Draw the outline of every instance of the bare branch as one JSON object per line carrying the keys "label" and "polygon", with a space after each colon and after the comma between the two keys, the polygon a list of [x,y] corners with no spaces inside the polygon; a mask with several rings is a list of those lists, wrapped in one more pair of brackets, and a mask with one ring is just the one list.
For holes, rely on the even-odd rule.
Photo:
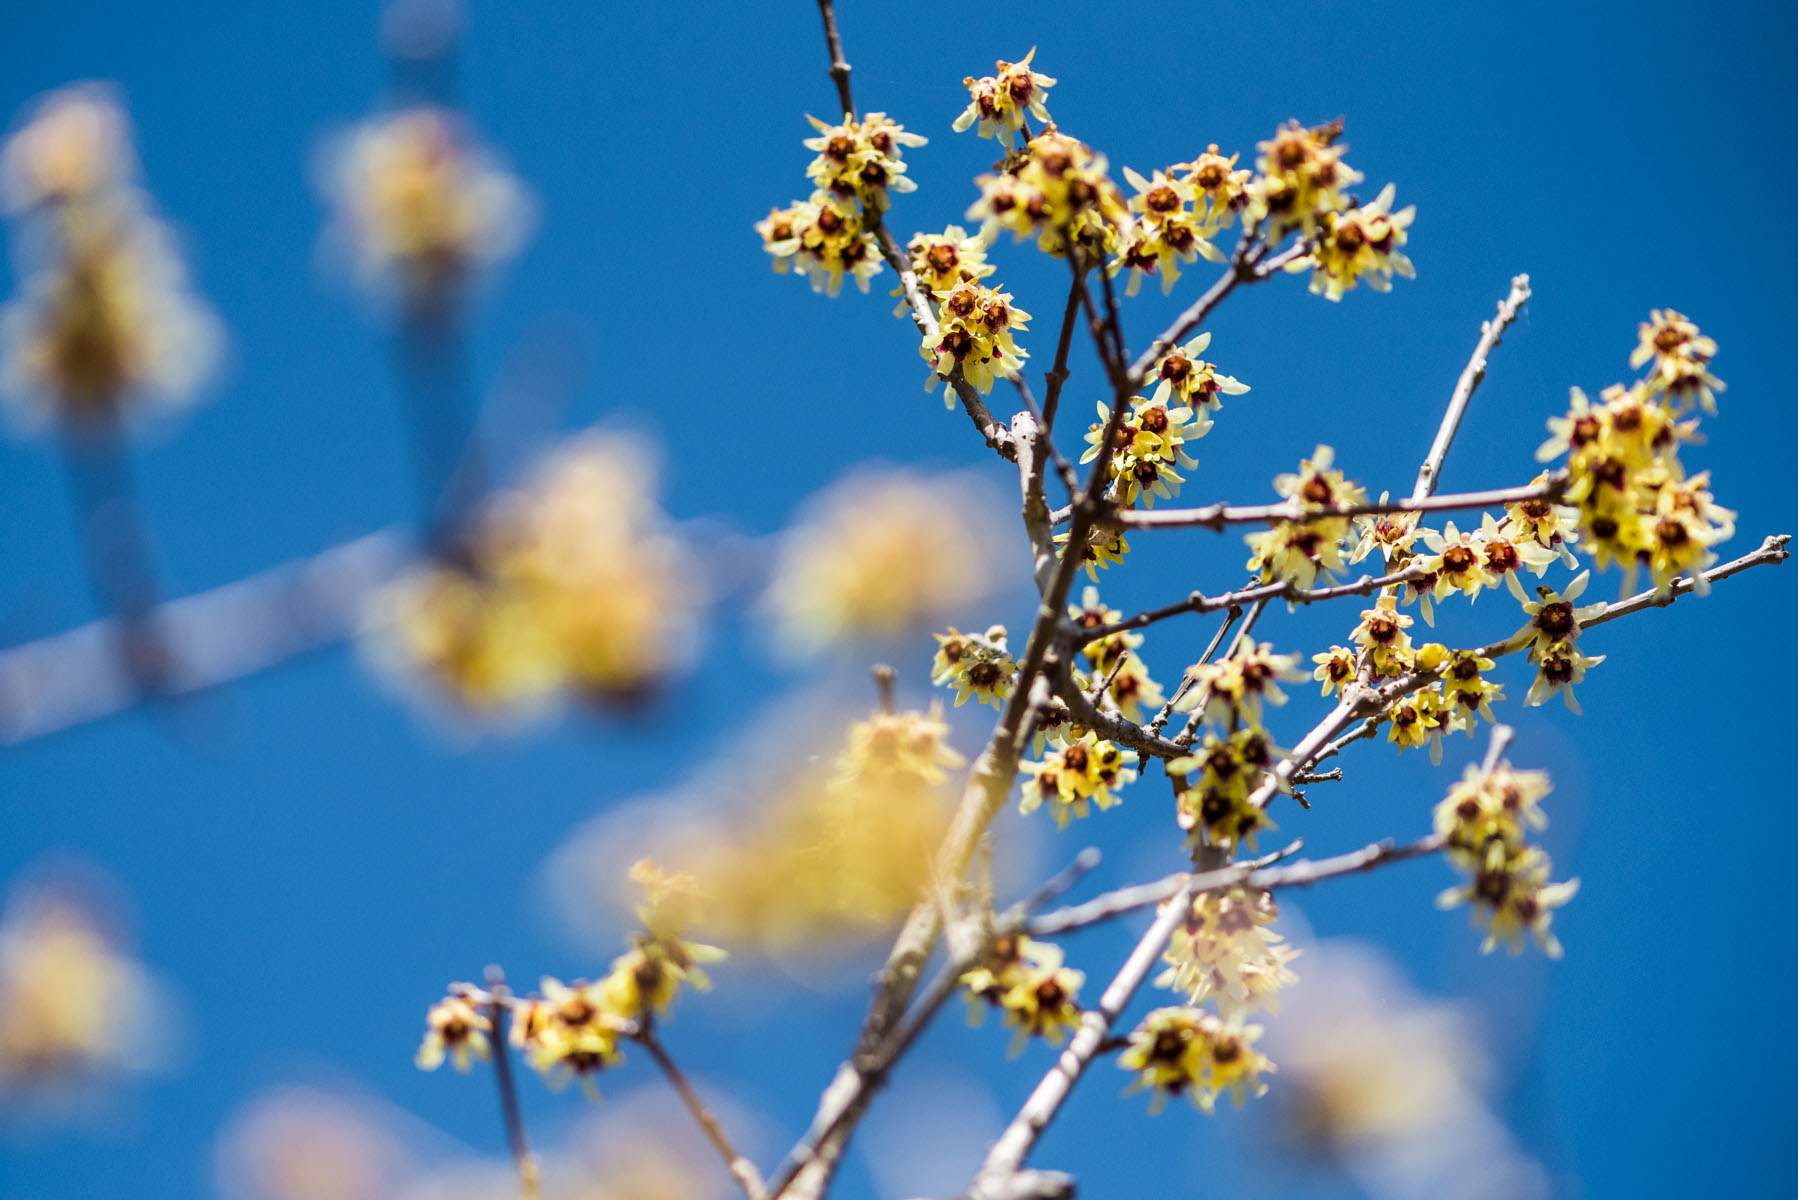
{"label": "bare branch", "polygon": [[1308,506],[1290,500],[1266,505],[1240,506],[1218,503],[1199,508],[1124,510],[1108,515],[1106,522],[1132,528],[1197,527],[1220,529],[1233,524],[1250,524],[1391,513],[1419,513],[1493,507],[1535,499],[1558,499],[1569,483],[1565,472],[1556,472],[1541,484],[1394,501],[1371,501],[1352,505]]}
{"label": "bare branch", "polygon": [[[141,619],[156,631],[168,659],[158,694],[190,695],[240,679],[305,653],[337,643],[357,629],[372,594],[396,573],[405,558],[406,537],[385,530],[211,590],[161,604]],[[125,711],[145,699],[145,692],[117,660],[117,620],[108,619],[0,652],[0,745],[15,744]]]}
{"label": "bare branch", "polygon": [[1463,418],[1472,394],[1484,378],[1488,356],[1499,343],[1506,328],[1515,320],[1531,293],[1528,276],[1521,274],[1513,278],[1508,296],[1499,303],[1496,318],[1483,323],[1481,336],[1471,359],[1459,377],[1444,418],[1419,473],[1411,495],[1412,501],[1429,497],[1436,489],[1442,464]]}
{"label": "bare branch", "polygon": [[654,1034],[653,1029],[646,1024],[635,1034],[635,1040],[645,1048],[661,1069],[708,1139],[724,1161],[728,1171],[750,1200],[761,1200],[763,1185],[756,1167],[735,1149],[719,1123]]}
{"label": "bare branch", "polygon": [[830,61],[829,73],[836,86],[842,112],[852,117],[856,113],[850,82],[851,65],[845,60],[835,17],[832,0],[818,0]]}
{"label": "bare branch", "polygon": [[486,973],[487,993],[481,999],[485,1001],[493,1045],[492,1056],[509,1148],[519,1180],[521,1200],[538,1200],[540,1193],[540,1168],[537,1160],[530,1150],[512,1073],[507,1041],[507,1024],[511,1019],[511,994],[502,971],[496,966],[490,966]]}
{"label": "bare branch", "polygon": [[1419,568],[1413,567],[1379,577],[1366,575],[1347,583],[1306,590],[1286,581],[1257,585],[1212,597],[1196,591],[1182,601],[1142,612],[1116,622],[1081,631],[1079,641],[1085,643],[1149,625],[1185,613],[1207,613],[1273,598],[1282,598],[1294,604],[1307,604],[1346,596],[1370,594],[1386,586],[1421,577],[1425,573]]}

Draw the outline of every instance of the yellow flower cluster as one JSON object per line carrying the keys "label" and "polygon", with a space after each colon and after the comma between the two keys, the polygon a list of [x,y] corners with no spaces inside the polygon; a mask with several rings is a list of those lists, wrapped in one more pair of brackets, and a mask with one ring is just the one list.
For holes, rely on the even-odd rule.
{"label": "yellow flower cluster", "polygon": [[1469,883],[1443,892],[1437,902],[1443,909],[1471,902],[1475,924],[1489,930],[1482,950],[1487,953],[1502,941],[1515,953],[1521,951],[1524,933],[1529,933],[1550,957],[1559,958],[1563,948],[1550,930],[1553,909],[1566,903],[1578,890],[1578,880],[1549,884],[1551,865],[1548,854],[1526,842],[1527,831],[1544,829],[1548,823],[1538,804],[1550,789],[1546,773],[1513,770],[1502,762],[1488,775],[1473,764],[1434,811],[1435,832],[1444,838],[1450,862],[1471,876]]}
{"label": "yellow flower cluster", "polygon": [[[1141,722],[1145,711],[1159,708],[1164,700],[1162,689],[1151,677],[1140,656],[1133,652],[1143,643],[1142,635],[1129,631],[1123,631],[1087,642],[1082,648],[1082,654],[1091,666],[1093,677],[1107,683],[1102,701],[1106,701],[1128,720]],[[1095,587],[1089,587],[1084,590],[1081,604],[1070,606],[1069,614],[1077,628],[1084,630],[1096,629],[1121,618],[1122,613],[1103,604]]]}
{"label": "yellow flower cluster", "polygon": [[1269,927],[1278,916],[1278,907],[1270,891],[1239,886],[1195,896],[1185,920],[1175,929],[1162,958],[1170,967],[1155,980],[1156,985],[1187,994],[1192,1006],[1213,1000],[1222,1019],[1237,1021],[1260,1008],[1277,1011],[1277,992],[1298,979],[1287,964],[1300,955]]}
{"label": "yellow flower cluster", "polygon": [[1030,65],[1035,53],[1035,46],[1017,63],[998,60],[994,76],[964,78],[964,84],[971,96],[971,102],[953,123],[952,128],[959,133],[977,125],[977,136],[984,138],[996,137],[1009,148],[1015,133],[1023,128],[1028,116],[1046,124],[1051,120],[1044,104],[1046,91],[1056,83],[1055,79],[1032,70]]}
{"label": "yellow flower cluster", "polygon": [[1116,184],[1107,175],[1107,160],[1080,141],[1049,127],[1028,142],[1022,151],[1009,156],[999,173],[980,177],[981,198],[968,210],[968,218],[982,220],[982,235],[990,240],[1000,228],[1011,231],[1018,240],[1034,235],[1041,250],[1059,258],[1071,242],[1081,247],[1094,263],[1116,251],[1119,228],[1129,223],[1128,209]]}
{"label": "yellow flower cluster", "polygon": [[1271,140],[1259,143],[1258,176],[1248,185],[1249,211],[1253,219],[1265,221],[1274,241],[1295,229],[1307,237],[1318,236],[1329,216],[1350,206],[1343,191],[1364,177],[1341,161],[1347,148],[1338,142],[1343,128],[1341,120],[1307,129],[1294,120],[1279,130]]}
{"label": "yellow flower cluster", "polygon": [[1016,1030],[1011,1050],[1015,1056],[1031,1037],[1040,1037],[1059,1046],[1067,1029],[1078,1025],[1082,1013],[1076,996],[1085,979],[1083,972],[1064,966],[1060,947],[1013,933],[993,938],[979,963],[959,978],[970,1002],[970,1018],[977,1023],[987,1007],[1002,1009],[1007,1023]]}
{"label": "yellow flower cluster", "polygon": [[843,200],[821,192],[807,200],[795,202],[788,207],[771,209],[769,216],[755,225],[776,272],[786,274],[795,264],[808,279],[814,291],[837,296],[846,272],[863,292],[869,291],[869,280],[883,268],[875,239],[865,226],[860,208],[851,200]]}
{"label": "yellow flower cluster", "polygon": [[1088,732],[1076,737],[1057,735],[1049,739],[1050,752],[1042,761],[1020,763],[1021,769],[1031,777],[1023,785],[1019,811],[1028,815],[1046,802],[1051,806],[1058,828],[1065,828],[1070,816],[1085,818],[1093,804],[1103,811],[1121,802],[1115,790],[1135,780],[1138,754]]}
{"label": "yellow flower cluster", "polygon": [[1571,688],[1582,680],[1588,668],[1602,662],[1605,656],[1590,657],[1580,654],[1577,644],[1581,624],[1605,611],[1603,602],[1576,608],[1574,603],[1584,592],[1590,573],[1581,571],[1562,592],[1539,586],[1535,602],[1525,599],[1520,586],[1514,588],[1530,621],[1518,634],[1529,634],[1528,660],[1537,666],[1537,676],[1525,698],[1526,705],[1537,706],[1559,692],[1569,709],[1576,713],[1581,711]]}
{"label": "yellow flower cluster", "polygon": [[[1277,521],[1268,529],[1244,537],[1252,553],[1246,565],[1265,582],[1286,581],[1300,587],[1311,587],[1321,571],[1327,578],[1344,567],[1343,548],[1350,526],[1350,517],[1332,515],[1298,520]],[[1366,496],[1360,486],[1346,481],[1341,471],[1332,468],[1334,450],[1326,445],[1319,445],[1311,458],[1301,462],[1300,471],[1275,477],[1276,492],[1303,508],[1326,508],[1364,503]]]}
{"label": "yellow flower cluster", "polygon": [[[1134,396],[1128,412],[1118,424],[1108,467],[1112,498],[1126,507],[1153,507],[1156,498],[1171,498],[1177,494],[1184,478],[1175,470],[1176,466],[1194,467],[1197,462],[1184,451],[1185,442],[1204,436],[1212,425],[1207,416],[1181,404],[1172,406],[1148,397]],[[1095,405],[1100,420],[1090,425],[1084,438],[1088,445],[1080,461],[1085,464],[1099,457],[1111,415],[1111,404],[1100,400]]]}
{"label": "yellow flower cluster", "polygon": [[[1129,551],[1129,545],[1122,532],[1117,530],[1095,530],[1088,538],[1082,549],[1081,564],[1090,580],[1097,582],[1098,571],[1120,562]],[[1054,535],[1054,541],[1058,554],[1064,553],[1071,536],[1070,532],[1065,530]]]}
{"label": "yellow flower cluster", "polygon": [[1198,417],[1192,437],[1201,437],[1211,429],[1210,415],[1221,409],[1221,396],[1245,394],[1250,387],[1231,376],[1218,373],[1216,365],[1198,357],[1209,348],[1213,334],[1206,330],[1182,346],[1171,350],[1158,361],[1154,372],[1158,382],[1152,396],[1154,402],[1162,405],[1190,407]]}
{"label": "yellow flower cluster", "polygon": [[221,336],[217,319],[191,291],[169,235],[136,183],[128,120],[109,90],[92,84],[71,86],[41,99],[21,128],[0,147],[0,207],[20,221],[16,273],[22,294],[0,309],[0,390],[16,398],[26,426],[54,419],[75,423],[112,421],[136,401],[175,406],[189,398],[216,362]]}
{"label": "yellow flower cluster", "polygon": [[[998,268],[985,260],[989,243],[979,235],[969,236],[961,225],[948,225],[940,235],[920,233],[913,235],[907,246],[908,262],[920,288],[931,300],[933,314],[940,311],[936,295],[952,291],[958,284],[976,282],[989,276]],[[895,317],[909,313],[909,305],[903,301],[894,310]],[[891,295],[904,296],[903,286],[894,288]]]}
{"label": "yellow flower cluster", "polygon": [[926,145],[926,137],[907,132],[883,113],[870,113],[858,122],[848,113],[841,124],[833,126],[809,115],[808,119],[820,136],[803,141],[805,147],[819,152],[806,171],[820,190],[840,199],[853,200],[874,214],[884,212],[890,205],[889,191],[911,192],[917,185],[906,176],[900,148]]}
{"label": "yellow flower cluster", "polygon": [[1270,643],[1241,644],[1230,655],[1212,662],[1196,665],[1187,672],[1195,683],[1175,706],[1175,711],[1190,712],[1202,706],[1202,720],[1231,728],[1260,725],[1264,702],[1276,705],[1285,704],[1286,697],[1277,684],[1281,681],[1300,681],[1307,677],[1296,666],[1299,654],[1275,654]]}
{"label": "yellow flower cluster", "polygon": [[1400,250],[1408,239],[1407,230],[1416,213],[1413,205],[1393,213],[1394,184],[1387,184],[1372,203],[1340,211],[1328,210],[1320,214],[1317,248],[1305,259],[1295,260],[1295,268],[1301,270],[1308,264],[1313,272],[1309,287],[1311,292],[1337,302],[1363,278],[1375,291],[1388,292],[1393,274],[1414,279],[1414,266]]}
{"label": "yellow flower cluster", "polygon": [[956,693],[955,704],[958,708],[971,697],[999,709],[1010,695],[1018,666],[1006,648],[1007,632],[1003,625],[994,625],[981,634],[964,634],[951,626],[946,633],[933,635],[939,644],[932,665],[932,681],[935,685],[953,687]]}
{"label": "yellow flower cluster", "polygon": [[685,550],[665,529],[666,520],[652,502],[653,478],[643,447],[616,437],[590,435],[550,456],[519,489],[491,501],[461,562],[439,562],[416,568],[379,598],[376,628],[385,635],[383,650],[403,670],[424,677],[465,711],[491,714],[520,709],[564,691],[585,699],[613,702],[637,701],[683,660],[692,640],[699,596]]}
{"label": "yellow flower cluster", "polygon": [[1197,753],[1167,762],[1169,775],[1195,777],[1177,797],[1177,821],[1194,843],[1223,848],[1253,847],[1260,832],[1277,828],[1262,810],[1249,802],[1251,796],[1265,779],[1280,754],[1260,725],[1250,724],[1222,735],[1207,730]]}
{"label": "yellow flower cluster", "polygon": [[1581,541],[1601,570],[1614,561],[1624,569],[1626,592],[1639,566],[1646,566],[1657,591],[1665,593],[1679,574],[1692,574],[1701,593],[1707,585],[1697,574],[1717,560],[1712,547],[1733,534],[1735,513],[1716,504],[1711,497],[1708,471],[1688,478],[1677,454],[1682,443],[1695,440],[1697,419],[1681,420],[1695,402],[1714,412],[1714,392],[1723,386],[1708,370],[1716,345],[1679,313],[1657,311],[1641,331],[1641,342],[1631,358],[1632,366],[1649,365],[1648,374],[1632,384],[1606,387],[1596,405],[1575,388],[1568,415],[1548,421],[1553,436],[1537,452],[1543,462],[1565,454],[1571,479],[1566,498],[1577,508]]}
{"label": "yellow flower cluster", "polygon": [[338,208],[336,236],[348,241],[363,276],[374,283],[392,275],[411,303],[436,303],[450,297],[471,268],[502,262],[521,248],[532,222],[531,204],[519,180],[498,166],[474,141],[458,112],[420,105],[382,114],[349,131],[327,155],[320,187]]}
{"label": "yellow flower cluster", "polygon": [[865,472],[847,477],[809,502],[807,514],[782,536],[765,599],[781,643],[794,653],[807,654],[855,640],[898,637],[986,597],[993,577],[990,505],[979,489],[954,477]]}
{"label": "yellow flower cluster", "polygon": [[632,948],[612,962],[608,974],[596,983],[581,979],[568,984],[547,975],[540,982],[540,995],[515,998],[490,994],[465,983],[452,984],[447,995],[428,1010],[426,1035],[415,1060],[421,1069],[433,1070],[449,1058],[458,1071],[466,1071],[473,1059],[489,1057],[495,1031],[493,1017],[502,1007],[510,1010],[509,1042],[555,1087],[575,1076],[592,1095],[594,1076],[620,1058],[619,1040],[637,1033],[670,1009],[683,984],[706,990],[711,984],[700,964],[722,960],[725,952],[684,938],[698,900],[693,879],[685,874],[668,874],[645,859],[632,866],[631,879],[644,890],[644,900],[636,912],[643,928],[632,937]]}
{"label": "yellow flower cluster", "polygon": [[837,296],[846,273],[865,294],[871,278],[883,268],[880,252],[870,227],[890,205],[890,191],[915,191],[902,160],[902,147],[924,145],[926,138],[907,132],[883,113],[870,113],[859,121],[846,112],[842,124],[832,126],[808,116],[820,136],[804,140],[805,147],[818,153],[806,170],[816,186],[810,198],[771,210],[768,217],[754,225],[778,274],[797,266],[815,290]]}
{"label": "yellow flower cluster", "polygon": [[1238,1108],[1250,1097],[1260,1097],[1268,1088],[1261,1075],[1275,1071],[1275,1066],[1252,1045],[1263,1034],[1262,1026],[1231,1024],[1202,1011],[1183,1007],[1154,1009],[1129,1036],[1129,1044],[1118,1058],[1119,1067],[1137,1073],[1135,1089],[1154,1088],[1153,1109],[1158,1112],[1167,1096],[1189,1095],[1198,1107],[1209,1113],[1220,1095],[1228,1091]]}
{"label": "yellow flower cluster", "polygon": [[1135,218],[1118,254],[1106,267],[1112,276],[1128,267],[1126,295],[1135,297],[1145,274],[1159,273],[1163,294],[1169,293],[1180,275],[1179,262],[1192,263],[1201,255],[1213,263],[1222,262],[1225,256],[1211,242],[1235,214],[1226,206],[1219,211],[1200,203],[1200,191],[1190,177],[1178,177],[1170,171],[1156,170],[1148,180],[1129,167],[1124,170],[1126,180],[1138,194],[1127,205]]}
{"label": "yellow flower cluster", "polygon": [[[934,294],[940,325],[935,337],[925,333],[919,354],[932,365],[933,372],[926,381],[926,391],[933,391],[938,381],[956,371],[982,394],[990,392],[996,378],[1014,378],[1028,355],[1015,344],[1014,333],[1026,329],[1030,314],[1011,305],[1011,294],[967,279]],[[952,391],[945,391],[945,405],[952,408],[956,400]]]}

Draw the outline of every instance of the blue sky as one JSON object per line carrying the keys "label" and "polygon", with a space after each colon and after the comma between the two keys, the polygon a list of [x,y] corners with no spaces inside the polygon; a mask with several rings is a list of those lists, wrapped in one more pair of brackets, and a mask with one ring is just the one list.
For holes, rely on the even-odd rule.
{"label": "blue sky", "polygon": [[[1722,412],[1686,459],[1741,516],[1729,557],[1790,526],[1789,287],[1798,253],[1779,225],[1795,180],[1790,64],[1798,20],[1785,5],[1273,3],[1107,13],[1055,2],[998,10],[905,3],[845,6],[840,18],[858,101],[928,135],[891,221],[903,231],[959,220],[994,150],[948,128],[966,100],[958,81],[1037,45],[1060,126],[1143,172],[1218,144],[1248,152],[1282,120],[1346,117],[1351,163],[1419,208],[1410,248],[1419,279],[1329,305],[1287,279],[1233,298],[1216,319],[1212,357],[1255,389],[1226,408],[1184,498],[1252,501],[1321,441],[1371,490],[1406,487],[1479,328],[1515,272],[1530,273],[1536,296],[1496,357],[1445,471],[1448,490],[1522,483],[1570,384],[1594,391],[1618,378],[1650,308],[1680,308],[1721,342]],[[417,1073],[410,1062],[424,1008],[446,982],[500,960],[522,979],[603,966],[547,919],[534,879],[561,839],[596,812],[680,783],[691,745],[813,681],[774,664],[759,626],[727,610],[712,625],[703,667],[639,722],[577,721],[460,750],[390,696],[351,650],[333,650],[249,681],[203,704],[203,738],[183,743],[139,713],[0,753],[0,881],[50,853],[76,853],[114,873],[133,898],[142,955],[185,995],[188,1053],[179,1071],[129,1086],[97,1126],[0,1140],[0,1169],[19,1198],[209,1196],[216,1131],[261,1088],[297,1079],[351,1080],[488,1153],[502,1146],[485,1082]],[[1516,763],[1553,772],[1551,850],[1585,888],[1559,921],[1566,961],[1478,957],[1463,917],[1430,907],[1450,873],[1431,862],[1340,883],[1299,901],[1312,927],[1385,945],[1421,987],[1484,1013],[1504,1058],[1499,1104],[1565,1195],[1781,1190],[1783,1125],[1798,1047],[1789,1027],[1792,783],[1777,754],[1792,717],[1789,580],[1769,569],[1721,584],[1712,595],[1595,630],[1584,717],[1508,704]],[[961,418],[924,393],[913,337],[880,293],[827,300],[769,270],[750,224],[805,190],[804,115],[834,106],[813,5],[475,5],[462,80],[472,118],[538,197],[537,238],[478,298],[472,362],[485,385],[529,338],[560,338],[584,363],[560,426],[622,420],[672,443],[668,505],[678,518],[718,514],[749,534],[776,531],[809,494],[864,458],[974,469],[1010,486]],[[408,517],[411,504],[388,343],[368,304],[316,269],[321,210],[307,177],[317,140],[377,103],[384,81],[372,4],[69,3],[14,12],[0,48],[0,111],[78,78],[116,81],[134,113],[147,180],[231,336],[227,365],[209,402],[140,452],[141,484],[168,586],[202,589]],[[669,1039],[696,1071],[762,1114],[767,1161],[797,1132],[860,1016],[856,990],[823,997],[756,972],[724,969],[718,994],[687,1005]],[[1036,1159],[1086,1176],[1089,1195],[1208,1194],[1252,1169],[1253,1120],[1172,1111],[1151,1123],[1103,1077],[1080,1091]],[[0,444],[0,635],[26,641],[92,617],[52,445]],[[1430,806],[1477,746],[1462,739],[1442,770],[1365,745],[1314,809],[1282,823],[1318,854],[1424,830]],[[1237,581],[1238,541],[1181,531],[1140,552],[1106,599],[1124,608]],[[1012,1112],[1047,1060],[1004,1061],[1002,1035],[951,1028],[926,1041],[918,1079],[989,1078],[994,1112]],[[1078,829],[1109,851],[1097,885],[1178,865],[1159,795]],[[1008,244],[994,255],[1047,352],[1060,268]],[[1340,613],[1271,614],[1262,634],[1294,649],[1340,635]],[[1140,346],[1207,277],[1197,271],[1170,301],[1146,294],[1125,312],[1126,333]],[[1515,606],[1499,594],[1445,625],[1477,639],[1515,627]],[[1172,677],[1210,631],[1190,621],[1155,640],[1159,676]],[[546,1133],[572,1121],[582,1102],[532,1093],[532,1120]],[[1115,933],[1075,943],[1095,976],[1124,953]],[[1015,593],[962,624],[1028,619]],[[1088,411],[1096,371],[1080,358],[1068,403]],[[761,1032],[734,1015],[732,988],[757,990]],[[858,1158],[843,1194],[889,1194]],[[1280,715],[1296,733],[1316,706],[1308,695]],[[1070,834],[1039,852],[1051,864],[1084,843]],[[1283,1175],[1254,1195],[1313,1188]]]}

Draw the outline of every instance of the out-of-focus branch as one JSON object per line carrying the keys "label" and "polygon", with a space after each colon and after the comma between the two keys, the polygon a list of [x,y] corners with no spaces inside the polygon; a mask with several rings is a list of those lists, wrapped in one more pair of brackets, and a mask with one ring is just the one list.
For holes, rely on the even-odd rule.
{"label": "out-of-focus branch", "polygon": [[[220,587],[161,604],[141,618],[159,640],[168,658],[159,693],[173,695],[197,693],[251,675],[297,656],[339,642],[358,628],[370,596],[406,562],[409,539],[396,531],[382,531]],[[116,652],[117,618],[104,620],[0,652],[0,745],[21,743],[126,710],[147,699],[144,690],[121,665]]]}
{"label": "out-of-focus branch", "polygon": [[486,1008],[492,1042],[492,1057],[509,1149],[518,1178],[521,1200],[540,1200],[541,1179],[538,1161],[530,1150],[512,1071],[507,1044],[508,1023],[511,1019],[511,993],[499,968],[489,967],[486,976],[488,990],[478,1001]]}
{"label": "out-of-focus branch", "polygon": [[728,1171],[750,1200],[759,1200],[763,1193],[763,1185],[758,1171],[750,1161],[736,1150],[719,1123],[655,1035],[653,1028],[646,1024],[635,1034],[635,1040],[645,1048],[661,1069],[706,1136],[723,1160]]}
{"label": "out-of-focus branch", "polygon": [[1528,275],[1521,274],[1513,278],[1508,296],[1499,303],[1496,318],[1483,323],[1481,336],[1472,357],[1458,379],[1442,423],[1421,467],[1411,495],[1413,501],[1428,497],[1435,491],[1443,462],[1461,423],[1472,395],[1484,377],[1488,356],[1499,343],[1505,330],[1516,318],[1531,295]]}

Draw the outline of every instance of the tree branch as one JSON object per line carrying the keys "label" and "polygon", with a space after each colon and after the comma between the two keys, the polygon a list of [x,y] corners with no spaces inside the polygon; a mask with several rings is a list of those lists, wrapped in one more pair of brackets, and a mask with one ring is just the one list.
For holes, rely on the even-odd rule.
{"label": "tree branch", "polygon": [[1414,501],[1429,497],[1436,489],[1442,464],[1463,418],[1472,394],[1484,378],[1488,356],[1499,343],[1506,328],[1515,320],[1531,293],[1528,276],[1521,274],[1513,278],[1508,296],[1499,303],[1496,318],[1483,323],[1481,336],[1472,357],[1458,379],[1446,413],[1418,475],[1410,498]]}
{"label": "tree branch", "polygon": [[1266,505],[1240,506],[1218,503],[1199,508],[1124,510],[1109,515],[1106,521],[1126,527],[1147,528],[1198,526],[1219,530],[1231,524],[1247,524],[1395,513],[1419,513],[1493,507],[1534,499],[1558,500],[1569,483],[1565,472],[1555,472],[1540,484],[1393,501],[1371,501],[1350,505],[1308,506],[1290,500]]}
{"label": "tree branch", "polygon": [[654,1034],[653,1030],[647,1023],[635,1034],[635,1040],[645,1048],[661,1069],[725,1164],[728,1171],[750,1200],[761,1200],[763,1185],[756,1167],[735,1149],[719,1123]]}

